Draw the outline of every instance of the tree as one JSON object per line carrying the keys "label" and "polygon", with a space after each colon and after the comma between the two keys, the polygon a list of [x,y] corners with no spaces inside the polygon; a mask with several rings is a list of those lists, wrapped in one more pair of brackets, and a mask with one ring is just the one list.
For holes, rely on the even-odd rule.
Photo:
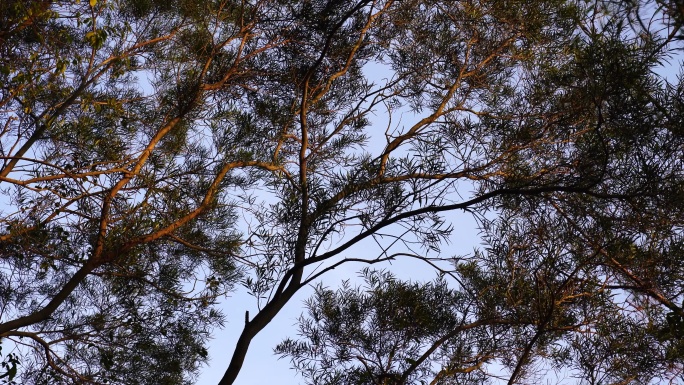
{"label": "tree", "polygon": [[[574,377],[578,383],[599,384],[682,382],[682,210],[682,182],[681,99],[682,85],[669,83],[653,71],[669,40],[680,32],[680,24],[667,30],[667,37],[649,34],[640,22],[631,30],[623,8],[606,8],[607,13],[621,16],[579,25],[582,32],[559,61],[539,55],[532,74],[525,74],[513,98],[497,97],[475,124],[497,148],[509,151],[499,174],[479,196],[495,190],[498,195],[469,208],[478,211],[494,210],[496,218],[482,217],[484,248],[467,257],[452,258],[453,268],[440,271],[441,279],[432,285],[398,282],[388,273],[366,273],[367,286],[354,289],[345,286],[336,291],[319,287],[307,305],[308,315],[300,319],[300,341],[285,340],[276,351],[291,358],[294,366],[310,384],[406,384],[540,383],[555,375]],[[538,191],[546,186],[554,186],[551,191]],[[445,290],[447,278],[453,288]]]}
{"label": "tree", "polygon": [[[680,374],[682,367],[682,200],[684,193],[683,85],[654,72],[677,51],[682,25],[676,2],[492,1],[305,1],[159,0],[7,1],[0,6],[0,106],[2,113],[0,186],[6,199],[1,213],[0,338],[25,347],[20,357],[10,356],[0,376],[29,383],[177,384],[190,382],[207,359],[206,340],[223,321],[218,300],[233,290],[247,289],[260,304],[259,312],[248,317],[221,384],[234,383],[252,340],[300,290],[344,263],[374,264],[401,258],[419,258],[444,277],[424,287],[368,271],[368,293],[344,287],[337,293],[320,288],[309,306],[314,321],[303,319],[302,334],[312,342],[284,342],[280,347],[314,383],[462,383],[490,380],[492,364],[507,367],[509,384],[532,378],[543,361],[571,369],[589,383],[642,383]],[[466,258],[451,259],[438,253],[453,229],[445,214],[464,209],[479,219],[487,247]],[[368,238],[380,245],[377,254],[348,255],[349,248]],[[331,322],[350,326],[353,336],[314,323]],[[372,116],[380,113],[395,119],[379,128]],[[372,65],[387,70],[385,79],[370,78]],[[411,112],[416,120],[405,125],[396,119]],[[335,376],[346,364],[357,368],[348,375]],[[349,342],[363,343],[357,354],[350,353]]]}

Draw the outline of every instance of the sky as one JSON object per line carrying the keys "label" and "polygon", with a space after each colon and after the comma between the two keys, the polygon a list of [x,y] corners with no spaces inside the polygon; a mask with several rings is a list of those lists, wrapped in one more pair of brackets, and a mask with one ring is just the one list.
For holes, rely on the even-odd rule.
{"label": "sky", "polygon": [[[304,383],[302,378],[293,370],[287,357],[279,359],[273,353],[273,348],[287,337],[296,338],[296,320],[303,311],[303,301],[313,294],[312,287],[307,287],[299,292],[276,317],[253,341],[235,385],[296,385]],[[209,385],[218,383],[228,365],[236,341],[242,328],[245,310],[249,310],[252,315],[256,309],[253,297],[237,294],[232,297],[225,299],[220,306],[228,321],[223,330],[217,330],[209,349],[210,363],[208,368],[202,368],[197,385]],[[449,243],[442,248],[442,255],[446,257],[471,253],[474,247],[479,245],[479,238],[475,221],[468,213],[454,212],[445,214],[454,225],[454,230]],[[436,277],[435,271],[424,263],[413,260],[398,260],[388,264],[373,267],[390,269],[399,279],[418,281],[430,281]],[[357,274],[366,264],[348,264],[343,265],[326,275],[320,282],[331,288],[338,287],[343,280],[350,279],[351,284],[362,283]],[[374,249],[374,245],[370,241],[355,245],[345,255],[357,255]]]}
{"label": "sky", "polygon": [[[251,344],[242,369],[236,380],[235,385],[296,385],[304,383],[303,379],[292,369],[288,358],[280,358],[272,353],[275,346],[287,337],[296,338],[296,320],[304,310],[303,302],[314,293],[311,286],[301,290],[285,307],[265,329],[255,337]],[[210,365],[201,369],[198,385],[209,385],[218,383],[228,365],[235,344],[242,329],[245,310],[249,310],[252,315],[257,311],[254,298],[240,292],[239,287],[237,292],[222,301],[220,306],[226,317],[227,322],[224,329],[216,331],[209,347]],[[469,214],[458,211],[444,214],[454,227],[454,231],[448,243],[443,245],[441,252],[443,257],[469,254],[481,244],[476,221]],[[393,272],[400,279],[419,281],[428,281],[435,278],[435,271],[424,263],[413,260],[399,260],[388,264],[372,266],[380,269],[385,268]],[[343,280],[349,279],[352,284],[363,284],[358,273],[366,264],[346,264],[325,275],[319,282],[331,288],[339,287]],[[675,55],[656,72],[670,81],[674,81],[682,66],[682,55]],[[378,247],[370,241],[359,244],[350,249],[345,255],[357,255],[368,252],[367,257],[374,257],[368,251]],[[387,117],[378,112],[373,121],[370,130],[384,130],[387,126]],[[387,70],[379,66],[370,66],[365,69],[369,78],[382,78],[383,74],[388,74]],[[416,119],[407,110],[402,117],[401,125],[407,126]],[[565,384],[568,379],[564,372],[550,375],[557,381]],[[374,153],[382,150],[383,142],[378,140],[369,150]],[[464,186],[463,195],[467,196],[470,191],[468,186]],[[571,384],[576,382],[570,378]]]}
{"label": "sky", "polygon": [[[234,385],[296,385],[304,383],[303,379],[292,369],[288,358],[279,358],[272,353],[275,346],[287,337],[296,338],[296,320],[304,312],[303,302],[313,294],[312,286],[300,291],[262,332],[257,335],[250,346],[244,365]],[[209,385],[218,383],[228,365],[233,349],[242,329],[245,310],[255,315],[256,309],[254,298],[239,292],[239,289],[230,297],[224,299],[220,306],[226,317],[227,322],[224,329],[216,330],[209,348],[210,364],[202,369],[197,385]],[[456,255],[468,255],[481,244],[476,221],[469,214],[458,211],[446,213],[446,217],[455,227],[449,243],[442,245],[441,255],[446,258]],[[435,271],[424,263],[413,260],[398,260],[389,264],[372,266],[379,269],[385,268],[391,271],[400,279],[419,281],[428,281],[435,278]],[[335,269],[318,281],[331,288],[339,287],[343,280],[349,279],[352,284],[363,284],[358,273],[366,264],[348,264]],[[675,80],[681,66],[680,56],[675,56],[658,69],[658,74],[671,81]],[[364,70],[370,79],[381,78],[392,71],[377,65],[369,65]],[[378,249],[370,240],[359,244],[350,249],[346,255],[355,255]],[[369,130],[379,130],[384,133],[389,118],[378,111]],[[400,124],[406,126],[419,120],[408,111],[404,111]],[[368,150],[375,153],[382,150],[384,141],[375,141]],[[464,185],[462,195],[467,196],[471,187]],[[562,373],[555,377],[563,383]],[[369,254],[365,256],[371,257],[377,254]],[[395,125],[397,117],[393,119]]]}
{"label": "sky", "polygon": [[[303,379],[292,369],[288,358],[280,358],[272,353],[275,346],[287,337],[295,339],[297,335],[297,319],[304,310],[303,302],[313,294],[313,287],[309,286],[301,290],[296,295],[264,330],[257,335],[251,344],[242,369],[236,380],[234,385],[296,385],[304,383]],[[230,297],[224,299],[220,306],[226,317],[227,322],[224,329],[215,331],[209,350],[210,365],[202,369],[197,385],[217,384],[227,367],[235,345],[243,326],[245,310],[249,310],[252,315],[257,311],[255,298],[242,293],[237,286],[237,291]],[[443,257],[468,254],[479,244],[477,224],[469,214],[460,212],[445,213],[446,217],[455,227],[449,243],[444,245],[441,251]],[[436,272],[425,263],[414,260],[400,260],[391,263],[372,265],[373,268],[390,270],[400,279],[419,281],[430,281],[436,277]],[[358,272],[368,265],[357,263],[343,265],[327,273],[317,282],[332,288],[339,287],[342,281],[348,279],[353,284],[363,284]],[[376,154],[383,150],[385,143],[384,134],[390,118],[378,109],[372,119],[367,131],[371,137],[367,151]],[[366,240],[349,249],[344,256],[374,257],[378,255],[379,249],[372,240]],[[365,73],[369,79],[377,79],[378,84],[384,83],[386,75],[393,73],[390,68],[386,68],[376,63],[372,63],[363,68]],[[406,108],[392,117],[392,126],[408,127],[420,119]],[[469,195],[470,187],[464,185],[463,196]]]}
{"label": "sky", "polygon": [[[237,385],[264,385],[269,384],[296,385],[304,382],[293,370],[287,358],[279,358],[273,354],[273,348],[286,337],[296,338],[296,320],[303,310],[303,302],[314,292],[310,286],[301,290],[263,331],[256,336],[251,345],[242,369],[235,383]],[[203,368],[196,384],[203,385],[216,384],[222,376],[229,363],[235,343],[242,329],[245,311],[249,310],[251,314],[256,314],[257,310],[254,298],[246,294],[240,287],[236,287],[236,291],[222,301],[220,307],[226,316],[226,323],[224,329],[216,330],[209,347],[210,364]],[[467,254],[480,244],[476,222],[470,215],[459,211],[444,214],[455,228],[448,244],[443,245],[441,252],[444,257]],[[413,260],[398,260],[389,264],[373,266],[390,270],[400,279],[427,281],[435,278],[435,272],[424,263]],[[338,287],[342,280],[350,279],[351,283],[361,283],[357,272],[367,265],[359,264],[348,264],[339,267],[325,275],[319,282],[332,288]],[[367,253],[370,258],[376,255],[377,249],[371,241],[365,241],[348,250],[345,255],[359,255]],[[674,58],[662,71],[668,78],[673,79],[681,65],[678,58]],[[387,124],[386,117],[379,110],[371,128],[383,133]],[[371,78],[376,77],[381,79],[386,70],[381,68],[370,68],[368,74]],[[410,119],[406,119],[402,124],[406,125],[410,123]],[[381,147],[371,149],[376,153]],[[383,142],[378,142],[375,146],[382,146]],[[0,196],[0,205],[4,204]],[[464,190],[469,191],[466,185]]]}

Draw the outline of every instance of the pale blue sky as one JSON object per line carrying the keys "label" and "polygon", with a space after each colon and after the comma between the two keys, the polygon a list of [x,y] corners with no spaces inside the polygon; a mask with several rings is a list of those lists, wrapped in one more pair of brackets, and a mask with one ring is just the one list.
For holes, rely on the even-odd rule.
{"label": "pale blue sky", "polygon": [[[247,355],[244,366],[235,383],[237,385],[297,385],[303,383],[302,378],[290,369],[290,362],[287,358],[279,359],[273,353],[273,348],[286,337],[296,337],[296,320],[303,310],[303,302],[314,292],[310,287],[300,291],[281,312],[254,340]],[[252,315],[256,309],[254,298],[240,293],[238,288],[238,293],[222,302],[221,308],[226,315],[228,322],[223,330],[217,330],[209,350],[211,362],[209,368],[204,368],[196,384],[201,385],[217,384],[227,367],[235,343],[242,328],[245,310],[249,309]],[[454,229],[449,245],[445,245],[442,250],[442,255],[446,257],[470,253],[480,243],[475,222],[468,213],[454,212],[445,214],[453,223]],[[377,268],[388,268],[400,279],[424,281],[429,281],[436,277],[435,271],[426,264],[415,260],[398,260],[391,264],[373,265]],[[330,272],[321,282],[331,288],[338,287],[342,280],[349,279],[353,283],[363,283],[358,277],[358,272],[367,265],[357,264],[344,265]],[[371,258],[377,247],[370,241],[357,245],[349,250],[345,255],[359,255],[364,252]]]}

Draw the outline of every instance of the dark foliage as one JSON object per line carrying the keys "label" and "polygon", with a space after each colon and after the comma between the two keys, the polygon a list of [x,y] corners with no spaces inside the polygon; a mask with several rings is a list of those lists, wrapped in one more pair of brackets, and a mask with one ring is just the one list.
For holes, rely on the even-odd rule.
{"label": "dark foliage", "polygon": [[[399,282],[390,274],[367,271],[364,289],[318,290],[300,327],[304,340],[284,342],[280,348],[312,384],[482,383],[502,375],[510,384],[540,381],[546,369],[567,370],[585,383],[646,383],[681,379],[684,330],[683,294],[684,90],[678,70],[684,15],[678,1],[492,1],[154,0],[4,1],[0,5],[0,338],[3,347],[0,380],[24,383],[184,384],[192,382],[208,357],[206,342],[225,321],[218,300],[237,289],[253,294],[261,310],[247,319],[221,384],[234,383],[252,340],[300,290],[344,263],[375,264],[402,258],[417,258],[443,277],[432,283]],[[463,210],[478,219],[485,247],[455,259],[439,252],[454,230],[449,212]],[[379,249],[350,254],[363,241],[375,241]]]}

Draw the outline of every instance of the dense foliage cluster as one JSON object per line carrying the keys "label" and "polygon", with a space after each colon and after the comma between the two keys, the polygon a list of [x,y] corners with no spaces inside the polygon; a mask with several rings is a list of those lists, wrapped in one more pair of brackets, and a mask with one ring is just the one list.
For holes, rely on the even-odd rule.
{"label": "dense foliage cluster", "polygon": [[[235,382],[252,340],[300,290],[342,264],[368,265],[405,258],[419,259],[440,276],[432,283],[402,282],[388,272],[364,270],[365,287],[318,288],[300,324],[300,341],[287,339],[277,347],[310,384],[430,384],[531,383],[562,372],[586,384],[684,382],[684,90],[680,61],[684,9],[678,1],[652,0],[462,0],[87,0],[0,1],[0,341],[3,347],[0,380],[28,384],[191,384],[208,359],[207,341],[224,322],[219,301],[234,290],[247,290],[259,303],[259,312],[248,318],[225,371],[221,385]],[[485,245],[465,257],[439,253],[454,229],[448,214],[459,209],[475,216]],[[350,253],[352,246],[374,239],[379,249]]]}

